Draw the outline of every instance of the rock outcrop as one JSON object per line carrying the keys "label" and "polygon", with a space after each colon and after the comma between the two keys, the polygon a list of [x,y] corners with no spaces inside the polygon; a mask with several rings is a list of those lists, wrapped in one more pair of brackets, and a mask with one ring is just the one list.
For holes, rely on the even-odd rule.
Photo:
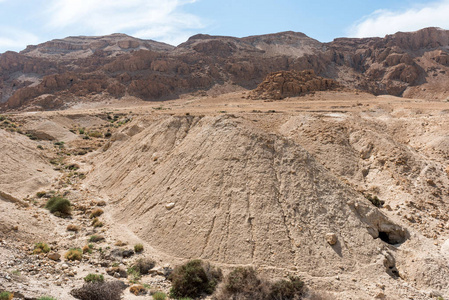
{"label": "rock outcrop", "polygon": [[316,76],[313,70],[307,70],[302,72],[290,71],[282,71],[269,74],[265,79],[256,89],[252,91],[250,97],[253,99],[266,99],[279,100],[288,97],[298,96],[309,92],[329,90],[336,88],[338,84],[335,80],[322,78],[323,77]]}
{"label": "rock outcrop", "polygon": [[[100,37],[70,37],[29,47],[20,53],[8,52],[0,55],[0,103],[4,103],[0,109],[51,109],[64,107],[68,99],[86,100],[98,95],[119,98],[125,95],[135,96],[145,100],[160,100],[177,98],[181,94],[207,90],[217,85],[225,84],[239,88],[254,89],[269,73],[281,71],[297,71],[312,70],[319,76],[337,81],[344,87],[380,94],[411,97],[446,99],[449,95],[445,85],[449,75],[449,31],[436,28],[427,28],[416,32],[389,35],[384,38],[340,38],[328,43],[321,43],[301,33],[289,32],[242,38],[196,35],[176,48],[162,43],[137,39],[122,34]],[[46,94],[51,94],[55,97],[53,102],[35,100]]]}

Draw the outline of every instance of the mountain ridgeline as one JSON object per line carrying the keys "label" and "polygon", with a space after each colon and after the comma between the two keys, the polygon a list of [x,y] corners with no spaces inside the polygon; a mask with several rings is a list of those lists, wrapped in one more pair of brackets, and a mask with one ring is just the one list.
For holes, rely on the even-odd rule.
{"label": "mountain ridgeline", "polygon": [[196,35],[176,47],[150,40],[143,40],[120,34],[98,37],[70,37],[28,47],[19,53],[9,51],[0,55],[0,103],[2,110],[20,109],[43,110],[64,108],[67,102],[90,100],[96,95],[118,98],[128,95],[151,101],[173,99],[184,93],[206,92],[216,85],[225,85],[235,88],[255,89],[269,73],[281,71],[297,71],[312,70],[318,76],[337,81],[340,86],[372,93],[376,95],[385,94],[397,96],[433,99],[446,99],[449,95],[445,83],[449,77],[449,31],[437,28],[426,28],[415,32],[398,33],[381,38],[340,38],[328,43],[322,43],[301,33],[287,32],[241,38],[203,35]]}

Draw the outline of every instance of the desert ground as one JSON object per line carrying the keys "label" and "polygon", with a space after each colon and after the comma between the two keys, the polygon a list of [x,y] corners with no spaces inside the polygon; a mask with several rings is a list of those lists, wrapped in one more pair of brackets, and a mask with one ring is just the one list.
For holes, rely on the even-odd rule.
{"label": "desert ground", "polygon": [[[55,111],[3,113],[0,129],[2,141],[0,167],[0,290],[13,291],[18,298],[35,299],[45,295],[61,299],[74,299],[69,291],[82,285],[84,277],[90,273],[103,274],[108,281],[115,273],[106,272],[113,266],[126,269],[138,258],[147,257],[156,260],[156,267],[137,281],[167,293],[171,287],[163,272],[190,259],[200,258],[228,272],[238,266],[252,266],[270,280],[296,275],[305,281],[311,299],[449,299],[449,164],[449,103],[445,100],[425,100],[373,95],[354,91],[326,91],[276,101],[249,99],[249,91],[241,91],[214,95],[187,94],[174,101],[146,102],[129,96],[118,100],[101,96],[90,102],[74,103],[66,110]],[[61,194],[72,202],[73,210],[70,217],[57,217],[44,208],[49,196]],[[83,248],[94,235],[103,237],[81,261],[69,261],[63,256],[71,248]],[[47,254],[33,254],[34,245],[45,241],[61,258],[54,260]],[[128,257],[116,254],[121,249],[131,249],[141,243],[145,250]],[[103,227],[94,227],[90,216],[97,208],[105,212],[98,217]],[[151,295],[135,296],[126,288],[123,299],[152,299]],[[369,201],[374,197],[385,202],[377,207]],[[67,225],[79,226],[79,231],[67,231]],[[133,277],[120,279],[132,287]],[[337,239],[330,244],[329,235]]]}

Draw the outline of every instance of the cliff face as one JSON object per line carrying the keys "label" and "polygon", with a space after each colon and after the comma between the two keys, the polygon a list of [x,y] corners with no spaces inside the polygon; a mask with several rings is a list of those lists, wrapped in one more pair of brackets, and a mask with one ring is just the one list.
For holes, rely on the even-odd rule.
{"label": "cliff face", "polygon": [[[357,39],[341,38],[329,43],[321,43],[301,33],[290,32],[242,38],[197,35],[175,48],[169,45],[148,40],[142,40],[119,34],[101,37],[73,37],[51,41],[35,46],[30,46],[20,53],[8,52],[0,55],[0,101],[4,110],[31,107],[38,109],[53,109],[64,104],[65,99],[82,99],[97,94],[104,94],[119,98],[127,94],[147,100],[159,100],[174,98],[183,93],[208,89],[217,84],[228,83],[250,89],[255,88],[269,73],[286,70],[293,71],[313,70],[318,76],[335,80],[345,87],[358,89],[377,94],[389,94],[397,96],[443,99],[449,96],[445,86],[449,70],[449,31],[433,28],[427,28],[416,32],[391,34],[383,38],[371,38]],[[47,94],[53,95],[57,104],[38,100]]]}

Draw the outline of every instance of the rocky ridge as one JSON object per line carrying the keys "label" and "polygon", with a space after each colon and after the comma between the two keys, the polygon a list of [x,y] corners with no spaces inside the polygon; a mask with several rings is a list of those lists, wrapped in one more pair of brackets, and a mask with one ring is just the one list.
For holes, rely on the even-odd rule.
{"label": "rocky ridge", "polygon": [[430,99],[446,99],[449,95],[445,83],[449,74],[448,46],[449,32],[438,28],[426,28],[416,32],[398,33],[381,38],[341,38],[328,43],[321,43],[301,33],[289,32],[242,38],[196,35],[177,47],[173,47],[152,41],[141,40],[119,34],[102,37],[72,37],[29,47],[20,53],[8,52],[0,55],[0,97],[3,110],[14,109],[39,110],[62,108],[84,101],[95,101],[96,97],[113,97],[118,99],[127,95],[146,100],[174,99],[185,93],[206,93],[217,86],[234,86],[234,90],[241,89],[254,89],[269,73],[285,70],[295,71],[312,70],[319,76],[337,81],[344,87],[369,92],[376,95],[383,94]]}
{"label": "rocky ridge", "polygon": [[338,88],[338,83],[331,79],[326,79],[315,75],[314,70],[306,70],[301,72],[291,71],[282,71],[269,74],[259,86],[251,92],[249,97],[253,99],[264,99],[279,100],[288,97],[293,97],[303,95],[310,92],[332,90]]}

